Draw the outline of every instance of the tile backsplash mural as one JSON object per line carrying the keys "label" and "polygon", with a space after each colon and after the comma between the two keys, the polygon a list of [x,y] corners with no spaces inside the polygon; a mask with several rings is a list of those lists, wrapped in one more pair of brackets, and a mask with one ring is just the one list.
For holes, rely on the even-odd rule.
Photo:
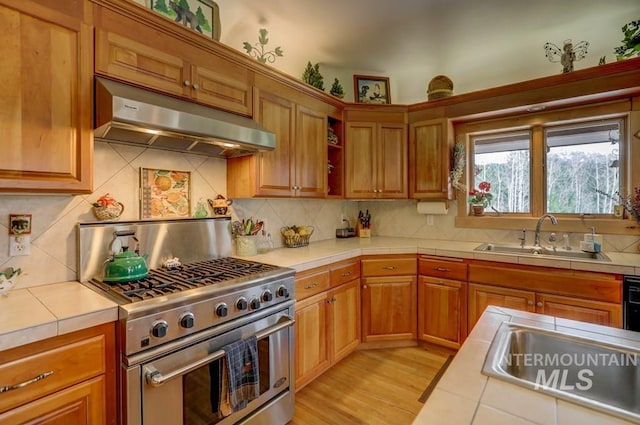
{"label": "tile backsplash mural", "polygon": [[[149,168],[191,171],[192,215],[199,200],[213,199],[219,194],[226,196],[226,160],[202,156],[96,142],[94,156],[94,194],[74,196],[67,195],[0,194],[0,270],[10,267],[22,268],[24,274],[17,287],[25,287],[76,279],[76,223],[96,220],[91,210],[92,204],[101,196],[107,193],[125,206],[121,220],[139,220],[139,168]],[[341,216],[345,215],[354,226],[359,210],[369,209],[372,216],[372,235],[395,236],[429,239],[450,240],[517,242],[518,232],[494,230],[462,229],[454,227],[455,204],[450,207],[448,215],[436,215],[430,225],[425,215],[417,214],[415,201],[366,201],[283,199],[235,199],[230,209],[233,219],[251,218],[264,220],[266,232],[271,233],[276,246],[283,246],[279,231],[282,226],[305,224],[315,227],[311,242],[335,238],[335,228],[341,226]],[[10,213],[32,214],[31,255],[9,257],[8,217]],[[604,250],[636,252],[639,237],[605,235]],[[580,234],[571,235],[572,245],[577,246]]]}

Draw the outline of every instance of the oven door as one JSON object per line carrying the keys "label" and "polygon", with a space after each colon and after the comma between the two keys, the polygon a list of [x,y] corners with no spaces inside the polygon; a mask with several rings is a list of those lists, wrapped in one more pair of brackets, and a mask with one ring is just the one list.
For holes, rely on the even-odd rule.
{"label": "oven door", "polygon": [[[165,356],[140,365],[141,417],[141,424],[203,425],[244,423],[253,425],[264,424],[274,425],[287,423],[293,415],[293,390],[291,382],[291,361],[293,342],[293,319],[289,308],[259,319],[174,352]],[[243,409],[223,418],[218,412],[218,401],[220,397],[219,365],[224,355],[223,347],[228,344],[255,335],[257,339],[259,363],[259,396],[253,400]]]}

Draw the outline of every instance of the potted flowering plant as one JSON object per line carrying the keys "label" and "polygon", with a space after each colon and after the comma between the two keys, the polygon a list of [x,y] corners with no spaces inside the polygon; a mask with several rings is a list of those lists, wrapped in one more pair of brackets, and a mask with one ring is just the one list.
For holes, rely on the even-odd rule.
{"label": "potted flowering plant", "polygon": [[494,196],[490,193],[491,185],[489,182],[484,181],[478,184],[478,189],[471,189],[469,192],[468,201],[472,206],[473,211],[475,215],[484,215],[484,208],[486,208]]}

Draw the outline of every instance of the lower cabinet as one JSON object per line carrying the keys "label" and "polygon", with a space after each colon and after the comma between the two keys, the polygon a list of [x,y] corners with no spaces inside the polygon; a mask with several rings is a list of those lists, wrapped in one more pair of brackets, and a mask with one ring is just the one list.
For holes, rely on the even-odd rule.
{"label": "lower cabinet", "polygon": [[299,390],[340,360],[352,352],[360,343],[361,326],[360,313],[360,270],[359,260],[343,263],[338,263],[329,267],[306,271],[296,277],[296,293],[297,301],[295,311],[296,329],[295,350],[296,354],[295,377],[296,390]]}
{"label": "lower cabinet", "polygon": [[486,307],[490,305],[537,313],[618,328],[622,327],[622,308],[621,304],[542,293],[518,289],[505,288],[479,284],[469,284],[469,330],[473,327]]}
{"label": "lower cabinet", "polygon": [[447,347],[456,349],[460,347],[466,335],[466,316],[467,292],[466,283],[461,281],[430,277],[420,276],[418,284],[418,339]]}
{"label": "lower cabinet", "polygon": [[115,356],[115,332],[113,323],[107,324],[15,348],[2,352],[0,358],[0,383],[4,386],[0,400],[0,425],[17,424],[115,424]]}

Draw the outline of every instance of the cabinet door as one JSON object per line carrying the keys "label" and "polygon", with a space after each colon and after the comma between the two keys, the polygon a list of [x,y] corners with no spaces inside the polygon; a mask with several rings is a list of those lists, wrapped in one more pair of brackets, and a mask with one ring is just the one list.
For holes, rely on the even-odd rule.
{"label": "cabinet door", "polygon": [[[0,97],[0,127],[3,136],[0,170],[0,190],[75,193],[90,193],[92,189],[92,64],[93,50],[92,29],[81,20],[47,8],[33,1],[11,2],[12,7],[0,6],[0,27],[4,29],[0,45],[2,93]],[[89,9],[90,3],[75,2],[75,10]],[[53,7],[67,7],[64,3]]]}
{"label": "cabinet door", "polygon": [[376,198],[374,191],[377,180],[377,170],[375,166],[377,160],[377,156],[375,140],[376,136],[376,125],[373,123],[355,123],[353,122],[346,125],[345,161],[346,177],[345,185],[347,198]]}
{"label": "cabinet door", "polygon": [[84,425],[93,425],[106,424],[105,389],[105,379],[103,375],[73,386],[4,413],[0,415],[0,425],[21,424],[61,425],[65,424]]}
{"label": "cabinet door", "polygon": [[336,362],[348,355],[357,347],[360,342],[361,329],[360,300],[360,280],[356,279],[329,291],[328,297],[330,308],[330,318],[329,347],[332,363]]}
{"label": "cabinet door", "polygon": [[416,339],[417,335],[416,307],[417,309],[416,276],[394,276],[392,277],[370,277],[362,280],[363,341],[367,342],[391,340]]}
{"label": "cabinet door", "polygon": [[378,151],[377,156],[377,182],[376,186],[378,198],[407,198],[407,143],[406,128],[404,124],[379,124],[377,135],[378,136],[377,147]]}
{"label": "cabinet door", "polygon": [[293,157],[294,153],[293,148],[295,117],[295,106],[292,102],[260,90],[257,97],[258,102],[254,118],[264,127],[276,135],[276,149],[272,151],[258,154],[257,189],[257,196],[294,196],[294,183],[295,173]]}
{"label": "cabinet door", "polygon": [[233,65],[221,58],[210,55],[204,55],[212,63],[205,65],[199,64],[192,67],[192,79],[193,83],[192,97],[201,102],[219,108],[249,116],[252,112],[252,89],[248,82],[248,69]]}
{"label": "cabinet door", "polygon": [[620,328],[622,327],[622,306],[617,304],[552,295],[546,294],[536,294],[536,312],[543,314],[574,320],[587,322],[595,324]]}
{"label": "cabinet door", "polygon": [[330,359],[327,341],[327,302],[326,293],[322,293],[297,303],[295,311],[295,331],[296,335],[295,344],[296,361],[295,366],[295,378],[296,390],[301,388],[330,367]]}
{"label": "cabinet door", "polygon": [[422,340],[453,348],[459,348],[465,336],[466,308],[466,283],[453,280],[420,276],[418,287],[418,337]]}
{"label": "cabinet door", "polygon": [[295,157],[295,178],[294,183],[296,187],[295,196],[321,198],[326,196],[327,189],[327,116],[304,107],[297,106]]}
{"label": "cabinet door", "polygon": [[409,197],[416,199],[451,199],[452,193],[449,183],[450,161],[450,155],[452,143],[450,125],[446,119],[415,123],[410,126],[409,172],[410,180]]}
{"label": "cabinet door", "polygon": [[[190,68],[181,57],[169,53],[160,46],[154,47],[152,43],[145,43],[99,28],[96,32],[96,47],[95,66],[96,72],[100,73],[168,93],[181,96],[189,96],[191,91],[191,75]],[[141,35],[145,35],[145,28],[140,26]]]}
{"label": "cabinet door", "polygon": [[471,330],[486,308],[490,305],[524,311],[535,312],[535,293],[528,291],[496,287],[485,285],[469,284],[469,298],[468,302],[469,306],[469,322],[468,329]]}

